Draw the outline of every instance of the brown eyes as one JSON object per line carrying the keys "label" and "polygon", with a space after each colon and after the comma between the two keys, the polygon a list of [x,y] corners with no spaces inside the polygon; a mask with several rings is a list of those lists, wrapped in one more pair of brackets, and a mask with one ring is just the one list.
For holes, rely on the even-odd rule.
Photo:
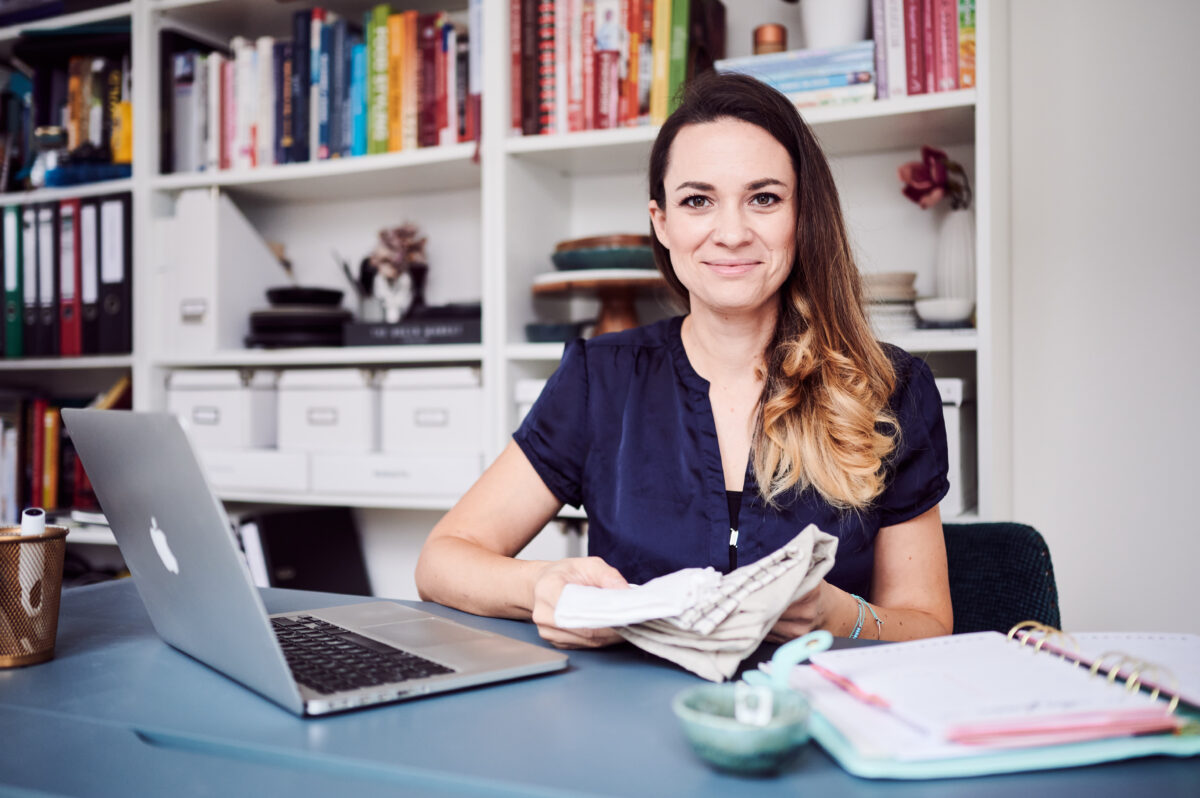
{"label": "brown eyes", "polygon": [[[750,197],[749,204],[754,207],[767,208],[778,204],[783,201],[778,195],[770,192],[760,192]],[[707,196],[697,194],[686,197],[678,203],[681,207],[700,209],[711,205],[711,201]]]}

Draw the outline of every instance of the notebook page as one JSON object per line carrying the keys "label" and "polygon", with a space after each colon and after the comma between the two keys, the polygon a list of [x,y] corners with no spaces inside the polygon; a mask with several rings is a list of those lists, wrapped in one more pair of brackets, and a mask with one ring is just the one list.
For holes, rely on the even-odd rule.
{"label": "notebook page", "polygon": [[1153,701],[1145,694],[1131,693],[1049,653],[1015,643],[995,631],[935,638],[885,646],[826,652],[811,657],[814,663],[853,683],[858,689],[884,700],[896,715],[944,739],[979,729],[1035,732],[1068,719],[1077,719],[1081,727],[1098,728],[1141,717],[1166,715],[1166,703]]}
{"label": "notebook page", "polygon": [[[1124,652],[1144,662],[1166,668],[1178,681],[1178,693],[1181,699],[1196,707],[1200,707],[1200,635],[1177,633],[1081,633],[1071,635],[1078,644],[1080,658],[1088,664],[1110,651]],[[1171,680],[1147,673],[1142,678],[1151,687],[1156,686],[1165,691],[1176,693]],[[1120,671],[1121,678],[1128,676],[1127,668]],[[1107,664],[1116,664],[1107,659]]]}

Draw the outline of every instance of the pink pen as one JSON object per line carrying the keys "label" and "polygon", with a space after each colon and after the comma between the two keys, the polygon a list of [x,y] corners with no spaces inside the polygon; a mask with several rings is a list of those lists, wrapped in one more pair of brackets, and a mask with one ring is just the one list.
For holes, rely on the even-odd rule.
{"label": "pink pen", "polygon": [[890,704],[881,697],[863,690],[848,679],[816,664],[811,664],[813,670],[859,700],[871,705],[890,710]]}

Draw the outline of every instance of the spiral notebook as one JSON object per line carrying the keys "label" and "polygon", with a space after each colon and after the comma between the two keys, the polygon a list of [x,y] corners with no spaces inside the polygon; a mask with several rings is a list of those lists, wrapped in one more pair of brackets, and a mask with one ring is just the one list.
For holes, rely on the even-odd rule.
{"label": "spiral notebook", "polygon": [[[814,738],[849,772],[867,778],[942,778],[1065,767],[1158,754],[1188,756],[1200,754],[1200,689],[1200,637],[1193,635],[1068,635],[1038,624],[1022,624],[1007,635],[991,632],[959,635],[881,646],[824,652],[813,656],[811,665],[798,666],[788,678],[792,686],[805,692],[813,706],[812,731]],[[1155,653],[1162,661],[1146,661]]]}

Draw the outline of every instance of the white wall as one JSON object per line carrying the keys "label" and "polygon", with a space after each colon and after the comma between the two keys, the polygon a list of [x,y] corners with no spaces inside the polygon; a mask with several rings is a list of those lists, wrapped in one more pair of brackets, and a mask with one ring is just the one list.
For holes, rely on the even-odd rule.
{"label": "white wall", "polygon": [[1200,115],[1200,92],[1195,85],[1195,36],[1200,27],[1200,4],[1192,0],[1014,0],[1011,7],[1014,518],[1036,526],[1047,538],[1055,564],[1066,629],[1200,630],[1200,613],[1194,603],[1200,558],[1200,527],[1195,510],[1200,489],[1200,322],[1200,204],[1197,200],[1200,160],[1196,146]]}

